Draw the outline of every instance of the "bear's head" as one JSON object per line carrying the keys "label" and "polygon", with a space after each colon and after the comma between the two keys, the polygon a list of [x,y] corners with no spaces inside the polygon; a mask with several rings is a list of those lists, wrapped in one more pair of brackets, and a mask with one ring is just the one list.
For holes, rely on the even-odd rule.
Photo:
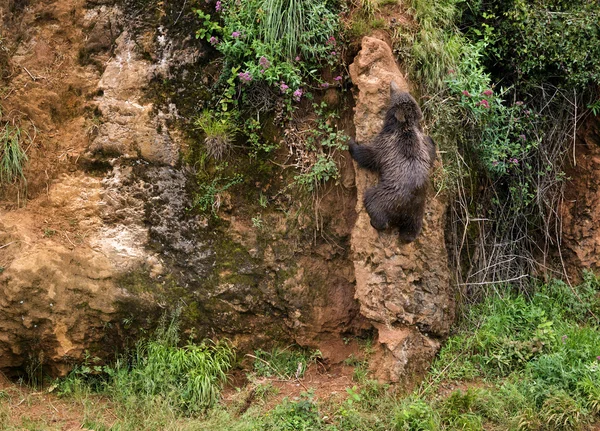
{"label": "bear's head", "polygon": [[402,91],[398,85],[393,81],[390,82],[390,103],[389,112],[393,111],[395,118],[397,119],[401,126],[409,127],[418,126],[423,117],[421,110],[417,102],[408,92]]}

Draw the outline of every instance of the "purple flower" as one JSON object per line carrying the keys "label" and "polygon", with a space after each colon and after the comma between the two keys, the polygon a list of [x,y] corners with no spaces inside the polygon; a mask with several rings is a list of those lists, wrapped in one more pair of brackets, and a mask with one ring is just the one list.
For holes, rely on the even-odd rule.
{"label": "purple flower", "polygon": [[300,88],[293,92],[293,96],[294,100],[299,102],[302,96],[303,92],[304,91]]}
{"label": "purple flower", "polygon": [[342,80],[342,77],[343,76],[339,75],[333,78],[334,80],[339,82],[340,81]]}
{"label": "purple flower", "polygon": [[222,9],[222,5],[221,1],[217,1],[215,6],[215,10],[218,12],[220,12]]}
{"label": "purple flower", "polygon": [[523,141],[527,140],[526,139],[526,136],[523,134],[522,134],[518,136],[520,137],[519,138]]}
{"label": "purple flower", "polygon": [[462,93],[465,96],[470,97],[471,95],[467,90],[463,90]]}
{"label": "purple flower", "polygon": [[259,60],[259,65],[260,65],[265,69],[269,68],[270,67],[270,63],[268,59],[266,57],[262,56],[261,56]]}
{"label": "purple flower", "polygon": [[321,86],[321,87],[325,89],[329,88],[329,83],[325,82],[326,83],[322,83]]}
{"label": "purple flower", "polygon": [[516,165],[519,163],[518,159],[514,158],[510,158],[512,159],[509,159],[509,163],[510,162]]}
{"label": "purple flower", "polygon": [[482,94],[486,96],[491,96],[493,94],[493,90],[489,89],[486,89]]}
{"label": "purple flower", "polygon": [[484,99],[480,101],[479,104],[480,105],[486,108],[489,108],[489,104],[487,100],[485,99]]}
{"label": "purple flower", "polygon": [[282,93],[285,93],[289,88],[289,86],[282,81],[280,83],[280,89]]}
{"label": "purple flower", "polygon": [[214,36],[210,36],[212,37],[209,39],[210,44],[215,45],[217,45],[219,42],[218,38]]}
{"label": "purple flower", "polygon": [[235,32],[232,32],[232,37],[235,38],[239,38],[241,34],[241,33],[237,31],[233,31]]}
{"label": "purple flower", "polygon": [[253,79],[250,73],[248,72],[240,72],[238,75],[241,81],[245,82],[249,82]]}
{"label": "purple flower", "polygon": [[599,362],[600,360],[600,356],[597,356],[596,358]]}

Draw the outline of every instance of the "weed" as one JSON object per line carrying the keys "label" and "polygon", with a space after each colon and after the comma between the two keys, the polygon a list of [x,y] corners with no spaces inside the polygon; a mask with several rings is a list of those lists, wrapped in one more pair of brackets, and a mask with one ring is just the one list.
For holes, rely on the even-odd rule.
{"label": "weed", "polygon": [[195,126],[202,130],[206,136],[204,142],[207,156],[220,160],[230,153],[237,129],[234,122],[229,115],[216,114],[208,110],[204,110],[194,122]]}
{"label": "weed", "polygon": [[26,154],[22,147],[23,135],[22,129],[9,123],[5,123],[3,127],[0,127],[0,182],[5,183],[12,183],[18,180],[26,180],[23,172],[24,166],[28,159]]}
{"label": "weed", "polygon": [[259,213],[258,215],[252,218],[251,220],[254,227],[258,229],[262,229],[263,227],[263,220],[261,215]]}
{"label": "weed", "polygon": [[232,177],[226,177],[218,176],[209,183],[200,183],[198,192],[193,200],[191,209],[197,208],[200,212],[205,213],[210,211],[211,214],[216,217],[219,209],[221,205],[222,193],[237,184],[243,182],[243,177],[239,174],[237,174]]}
{"label": "weed", "polygon": [[301,378],[309,365],[317,360],[322,354],[318,351],[309,352],[305,350],[293,349],[289,347],[283,348],[275,347],[269,352],[259,349],[254,352],[254,371],[256,375],[268,377],[277,376],[278,378],[287,380],[295,378]]}
{"label": "weed", "polygon": [[48,238],[53,236],[56,234],[56,230],[51,228],[44,228],[43,236]]}

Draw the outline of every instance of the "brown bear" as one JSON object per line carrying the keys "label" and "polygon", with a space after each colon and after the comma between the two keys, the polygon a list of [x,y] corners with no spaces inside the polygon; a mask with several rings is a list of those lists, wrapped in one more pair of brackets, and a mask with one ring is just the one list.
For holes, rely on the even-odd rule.
{"label": "brown bear", "polygon": [[413,242],[421,231],[430,170],[436,158],[436,147],[432,139],[424,134],[420,124],[422,113],[415,99],[407,92],[402,91],[393,80],[390,85],[390,103],[382,129],[369,145],[359,145],[351,139],[349,145],[350,154],[359,166],[379,173],[379,184],[366,190],[364,197],[364,205],[370,217],[371,225],[378,230],[394,227],[399,229],[399,238],[405,242]]}

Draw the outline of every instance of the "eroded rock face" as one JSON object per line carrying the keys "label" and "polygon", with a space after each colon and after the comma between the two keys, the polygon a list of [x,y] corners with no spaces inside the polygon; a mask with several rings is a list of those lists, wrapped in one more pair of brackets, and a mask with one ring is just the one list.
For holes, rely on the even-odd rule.
{"label": "eroded rock face", "polygon": [[[378,232],[371,227],[369,218],[362,201],[365,190],[377,182],[377,175],[360,168],[355,163],[358,197],[356,209],[358,217],[352,232],[352,247],[356,281],[356,297],[360,304],[360,311],[378,330],[379,336],[378,340],[385,348],[377,368],[381,378],[393,381],[408,380],[424,371],[439,348],[441,337],[447,335],[454,316],[454,306],[444,236],[444,229],[446,204],[430,195],[426,209],[423,231],[415,242],[405,245],[399,242],[397,232]],[[380,131],[387,106],[389,102],[390,81],[395,81],[403,90],[408,91],[408,84],[399,69],[388,45],[380,39],[365,37],[362,42],[362,48],[350,68],[351,78],[358,92],[355,116],[356,138],[359,143],[365,143]]]}
{"label": "eroded rock face", "polygon": [[[41,363],[51,374],[62,375],[88,351],[93,356],[114,357],[115,346],[167,309],[183,304],[183,328],[193,328],[198,336],[230,337],[243,352],[264,343],[297,343],[319,349],[334,362],[344,361],[357,345],[347,340],[376,328],[378,334],[380,378],[397,381],[424,370],[453,318],[443,240],[443,202],[431,199],[421,239],[407,247],[399,245],[394,234],[374,232],[360,201],[365,188],[377,179],[360,170],[357,175],[358,204],[350,165],[342,170],[343,186],[327,190],[309,211],[285,191],[272,194],[269,211],[258,207],[259,194],[273,186],[273,175],[256,179],[250,166],[242,193],[223,193],[219,219],[193,212],[195,173],[180,162],[182,138],[172,124],[184,108],[192,119],[194,107],[175,105],[205,80],[197,63],[204,53],[187,28],[147,24],[139,9],[125,10],[130,2],[68,0],[53,3],[37,2],[20,12],[21,27],[30,28],[11,60],[13,92],[3,99],[3,106],[20,107],[40,132],[28,152],[29,199],[26,206],[4,202],[0,214],[0,370],[22,370],[29,364]],[[390,79],[407,88],[389,48],[383,42],[368,38],[351,71],[359,94],[355,121],[358,141],[364,141],[379,131],[388,98]],[[149,17],[172,15],[171,24],[197,26],[188,1],[150,2]],[[149,95],[148,88],[161,81],[172,81],[169,91],[178,96],[158,103]],[[255,226],[252,218],[260,211],[265,228]],[[184,74],[188,87],[178,87]],[[313,216],[322,230],[314,230]],[[1,16],[7,4],[0,1]]]}
{"label": "eroded rock face", "polygon": [[570,178],[569,184],[565,189],[565,198],[561,210],[562,214],[563,252],[570,275],[576,279],[580,276],[579,272],[581,269],[600,270],[600,230],[599,226],[600,214],[600,118],[590,118],[580,129],[577,134],[576,157],[576,164],[567,173]]}

